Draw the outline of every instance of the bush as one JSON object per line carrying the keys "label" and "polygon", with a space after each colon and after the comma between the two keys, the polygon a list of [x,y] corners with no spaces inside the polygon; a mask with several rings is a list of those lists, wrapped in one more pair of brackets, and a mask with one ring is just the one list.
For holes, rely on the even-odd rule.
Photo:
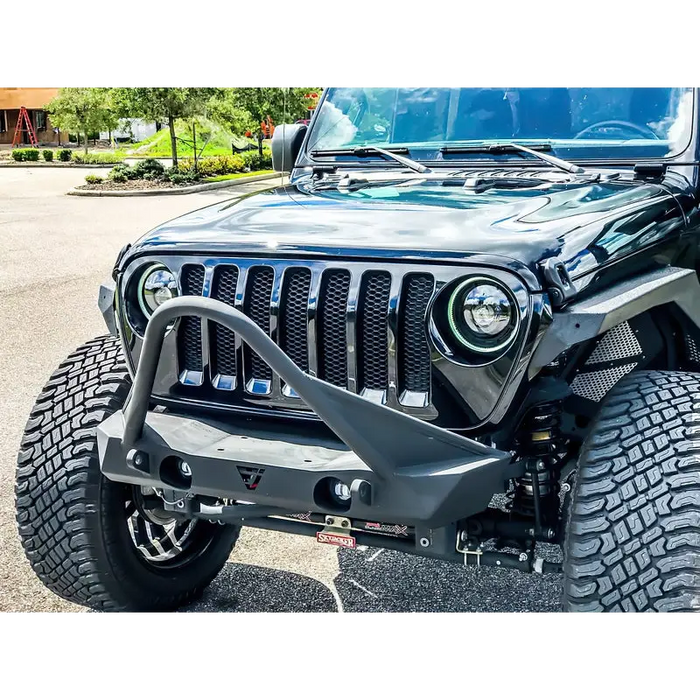
{"label": "bush", "polygon": [[52,162],[54,154],[52,150],[47,149],[42,151],[42,153],[43,157],[46,162]]}
{"label": "bush", "polygon": [[73,155],[74,162],[81,164],[111,164],[120,163],[124,160],[123,156],[110,153],[87,153],[76,151]]}
{"label": "bush", "polygon": [[138,162],[132,168],[134,175],[133,179],[137,179],[141,178],[151,180],[156,180],[162,178],[165,174],[165,169],[161,162],[153,158],[149,158]]}
{"label": "bush", "polygon": [[272,168],[272,163],[271,152],[266,150],[263,151],[262,157],[257,150],[249,150],[241,154],[247,169],[251,171],[264,170]]}
{"label": "bush", "polygon": [[27,162],[29,161],[34,162],[39,160],[39,153],[40,153],[38,149],[13,149],[12,154],[13,159],[17,162]]}
{"label": "bush", "polygon": [[130,179],[134,179],[133,170],[127,165],[122,163],[117,165],[111,169],[108,175],[109,179],[115,182],[125,182]]}
{"label": "bush", "polygon": [[93,174],[89,174],[84,177],[87,184],[98,184],[103,182],[104,178]]}
{"label": "bush", "polygon": [[[200,176],[205,177],[243,172],[246,166],[242,156],[238,155],[231,155],[203,158],[198,161],[198,172]],[[188,158],[180,160],[178,166],[181,173],[194,170],[194,163],[193,159]]]}
{"label": "bush", "polygon": [[197,182],[200,178],[199,174],[193,171],[179,172],[172,169],[166,174],[169,181],[177,185],[183,185]]}
{"label": "bush", "polygon": [[60,149],[56,152],[56,156],[60,162],[67,162],[71,161],[73,153],[71,149],[65,148],[67,149]]}

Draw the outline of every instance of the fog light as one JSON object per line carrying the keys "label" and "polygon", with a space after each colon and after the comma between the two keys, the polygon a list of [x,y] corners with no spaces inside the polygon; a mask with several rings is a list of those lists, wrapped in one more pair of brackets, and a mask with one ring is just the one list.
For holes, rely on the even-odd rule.
{"label": "fog light", "polygon": [[349,487],[341,481],[336,479],[333,483],[331,488],[331,492],[335,499],[342,503],[345,503],[350,500],[351,496],[351,492]]}

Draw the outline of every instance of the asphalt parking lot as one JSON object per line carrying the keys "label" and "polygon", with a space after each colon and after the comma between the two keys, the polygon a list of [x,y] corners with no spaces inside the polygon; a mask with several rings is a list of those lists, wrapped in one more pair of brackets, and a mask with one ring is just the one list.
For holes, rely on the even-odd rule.
{"label": "asphalt parking lot", "polygon": [[[133,198],[85,198],[64,196],[66,191],[83,180],[86,169],[1,168],[0,177],[0,426],[0,611],[54,611],[81,610],[43,589],[26,562],[15,531],[13,496],[15,458],[24,424],[35,398],[55,366],[79,344],[106,331],[96,303],[99,283],[108,277],[119,248],[165,219],[270,183],[248,184],[225,190],[181,196]],[[529,576],[508,570],[467,568],[376,549],[349,551],[321,545],[302,537],[245,529],[232,558],[201,601],[190,609],[208,611],[545,611],[558,610],[561,584],[559,575]]]}

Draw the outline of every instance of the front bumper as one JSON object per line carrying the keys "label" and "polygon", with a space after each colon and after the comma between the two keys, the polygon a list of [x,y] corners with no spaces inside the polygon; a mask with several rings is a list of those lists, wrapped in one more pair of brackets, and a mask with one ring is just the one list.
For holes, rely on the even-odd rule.
{"label": "front bumper", "polygon": [[[101,471],[111,480],[174,491],[183,497],[200,495],[231,499],[268,507],[271,514],[314,512],[367,520],[438,528],[486,509],[493,494],[501,491],[505,480],[518,474],[518,466],[512,464],[511,455],[437,427],[305,374],[252,320],[225,303],[208,298],[182,297],[163,304],[153,315],[148,325],[132,392],[124,409],[112,415],[97,428]],[[269,423],[218,421],[184,415],[149,411],[153,383],[167,327],[180,316],[198,316],[224,325],[243,339],[304,401],[332,431],[331,437],[318,436],[291,425],[272,429]],[[329,497],[331,480],[338,479],[350,488],[351,498],[342,505]]]}

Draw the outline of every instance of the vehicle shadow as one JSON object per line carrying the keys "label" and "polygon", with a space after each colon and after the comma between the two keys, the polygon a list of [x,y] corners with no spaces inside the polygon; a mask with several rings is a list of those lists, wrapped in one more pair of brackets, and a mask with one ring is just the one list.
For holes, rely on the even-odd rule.
{"label": "vehicle shadow", "polygon": [[312,578],[290,572],[251,565],[228,562],[222,571],[206,591],[201,600],[181,610],[187,612],[337,612],[337,605],[332,592],[326,585]]}
{"label": "vehicle shadow", "polygon": [[[397,552],[369,548],[363,551],[338,550],[339,573],[333,581],[344,612],[543,612],[560,610],[561,590],[561,576],[557,574],[530,575],[511,570],[492,568],[462,567],[456,564],[430,560]],[[188,611],[273,612],[337,612],[338,608],[334,595],[327,586],[316,579],[287,571],[229,562],[198,603],[183,609]]]}

